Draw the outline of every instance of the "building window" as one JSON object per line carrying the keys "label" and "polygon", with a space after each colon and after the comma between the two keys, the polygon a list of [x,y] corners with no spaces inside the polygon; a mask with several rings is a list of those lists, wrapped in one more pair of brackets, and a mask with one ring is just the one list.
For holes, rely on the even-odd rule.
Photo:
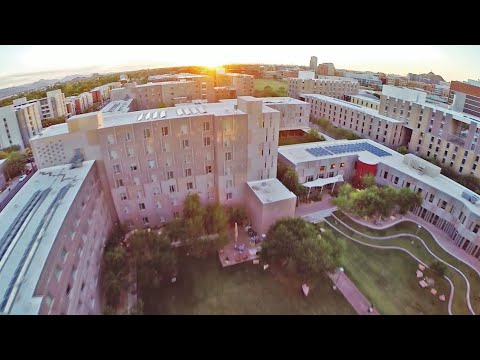
{"label": "building window", "polygon": [[209,131],[210,129],[210,123],[208,122],[204,122],[204,131]]}
{"label": "building window", "polygon": [[389,172],[385,171],[383,177],[385,179],[387,179],[388,173]]}
{"label": "building window", "polygon": [[183,139],[182,142],[182,148],[184,149],[189,147],[189,140],[187,139]]}
{"label": "building window", "polygon": [[192,176],[192,172],[191,168],[187,168],[189,169],[185,169],[185,177],[187,177]]}
{"label": "building window", "polygon": [[173,179],[174,177],[174,172],[172,171],[168,171],[167,174],[167,180]]}
{"label": "building window", "polygon": [[115,139],[114,135],[111,135],[111,134],[107,136],[107,140],[108,144],[113,144],[115,143]]}
{"label": "building window", "polygon": [[132,164],[130,168],[131,168],[131,171],[137,171],[138,169],[137,165],[136,164]]}
{"label": "building window", "polygon": [[345,165],[345,163],[343,162],[340,163],[340,168],[343,168]]}
{"label": "building window", "polygon": [[140,181],[139,177],[133,177],[133,184],[137,186],[140,185]]}
{"label": "building window", "polygon": [[395,177],[394,182],[394,184],[398,184],[399,178],[400,177]]}
{"label": "building window", "polygon": [[192,190],[193,188],[193,182],[187,182],[187,190]]}
{"label": "building window", "polygon": [[139,205],[139,209],[143,211],[143,210],[147,209],[146,208],[144,203],[140,203]]}
{"label": "building window", "polygon": [[115,179],[115,182],[116,188],[121,187],[123,187],[124,186],[123,181],[122,179]]}
{"label": "building window", "polygon": [[230,192],[228,193],[226,193],[226,200],[231,200],[232,198],[232,193]]}
{"label": "building window", "polygon": [[230,188],[233,187],[233,180],[229,179],[230,180],[226,180],[226,188]]}
{"label": "building window", "polygon": [[121,172],[121,170],[120,165],[113,165],[113,169],[115,174],[120,174]]}
{"label": "building window", "polygon": [[128,199],[127,194],[125,193],[121,193],[120,196],[121,200],[124,201]]}
{"label": "building window", "polygon": [[173,215],[175,219],[179,219],[180,217],[180,213],[178,211],[174,211],[176,212],[173,212]]}
{"label": "building window", "polygon": [[325,171],[326,166],[325,168],[325,166],[321,166],[320,169],[321,172]]}
{"label": "building window", "polygon": [[210,146],[211,144],[211,142],[210,137],[205,137],[204,140],[204,146]]}
{"label": "building window", "polygon": [[151,136],[151,130],[149,128],[145,128],[147,129],[144,129],[144,138],[150,138]]}
{"label": "building window", "polygon": [[477,234],[480,228],[480,225],[476,224],[473,230],[473,233]]}
{"label": "building window", "polygon": [[208,173],[212,173],[212,166],[211,165],[207,165],[206,167],[206,171],[207,175]]}
{"label": "building window", "polygon": [[155,160],[151,159],[149,160],[148,161],[148,168],[150,169],[154,169],[156,167]]}
{"label": "building window", "polygon": [[55,270],[54,274],[57,282],[59,282],[61,277],[62,271],[61,267],[57,265],[55,269]]}
{"label": "building window", "polygon": [[335,169],[335,164],[331,164],[330,167],[330,169]]}
{"label": "building window", "polygon": [[434,197],[435,197],[434,194],[430,194],[429,201],[431,203],[433,203]]}
{"label": "building window", "polygon": [[173,193],[177,190],[175,190],[175,185],[170,185],[169,188],[169,192],[171,193]]}
{"label": "building window", "polygon": [[169,134],[168,127],[167,125],[166,127],[162,127],[162,136],[167,136]]}
{"label": "building window", "polygon": [[127,156],[129,157],[133,157],[134,155],[134,149],[129,147],[127,147]]}
{"label": "building window", "polygon": [[148,225],[149,224],[149,220],[148,217],[143,217],[142,220],[144,225]]}
{"label": "building window", "polygon": [[130,132],[126,132],[125,135],[125,141],[127,142],[131,141],[131,136]]}
{"label": "building window", "polygon": [[225,155],[225,161],[231,161],[232,159],[232,153],[230,152],[226,152]]}

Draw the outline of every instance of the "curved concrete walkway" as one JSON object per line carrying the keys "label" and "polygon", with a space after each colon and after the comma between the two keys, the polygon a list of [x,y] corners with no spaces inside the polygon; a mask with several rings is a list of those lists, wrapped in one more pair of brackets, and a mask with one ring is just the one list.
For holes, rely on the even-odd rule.
{"label": "curved concrete walkway", "polygon": [[[388,236],[380,237],[372,236],[364,234],[351,227],[342,221],[332,213],[332,216],[350,230],[358,234],[373,240],[385,240],[392,239],[400,237],[408,237],[413,238],[421,242],[427,251],[435,258],[449,267],[455,270],[462,276],[466,283],[467,288],[466,292],[466,299],[469,310],[473,315],[476,315],[471,304],[470,296],[471,290],[470,282],[462,271],[450,264],[446,262],[433,253],[426,244],[423,239],[414,234],[406,233],[401,233]],[[464,261],[450,252],[441,245],[435,236],[429,229],[425,228],[432,236],[432,237],[439,245],[446,252],[474,270],[478,273],[478,271],[468,263]],[[382,226],[384,230],[399,223],[410,220],[400,219],[394,222],[386,226]],[[361,225],[364,225],[364,223],[357,220],[345,213],[343,213],[347,216],[353,221]],[[378,229],[372,226],[367,226],[373,229]],[[377,228],[382,230],[382,227]]]}
{"label": "curved concrete walkway", "polygon": [[[396,246],[385,245],[383,246],[376,245],[365,243],[350,236],[339,229],[326,219],[325,220],[326,223],[338,232],[349,239],[355,242],[371,248],[397,250],[405,252],[413,258],[418,262],[428,268],[428,265],[423,262],[414,255],[409,251],[403,248]],[[448,311],[449,315],[452,315],[451,306],[453,301],[454,287],[452,281],[448,277],[444,276],[450,284],[451,288],[451,294],[449,298]]]}

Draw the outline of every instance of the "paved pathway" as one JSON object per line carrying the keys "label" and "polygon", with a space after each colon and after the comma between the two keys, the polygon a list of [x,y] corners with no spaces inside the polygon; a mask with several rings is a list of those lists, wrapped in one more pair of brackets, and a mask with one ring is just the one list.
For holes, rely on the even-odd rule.
{"label": "paved pathway", "polygon": [[372,313],[369,313],[368,310],[371,304],[368,300],[353,283],[344,273],[337,270],[334,274],[329,274],[329,276],[336,285],[337,289],[342,292],[342,293],[347,300],[352,306],[359,315],[380,315],[376,308],[374,308]]}
{"label": "paved pathway", "polygon": [[322,221],[327,217],[332,215],[332,212],[336,211],[339,208],[335,207],[328,209],[319,211],[302,216],[305,220],[316,224],[317,223]]}
{"label": "paved pathway", "polygon": [[304,215],[308,215],[313,213],[329,209],[334,207],[334,206],[331,202],[331,198],[330,194],[326,191],[322,195],[322,201],[315,202],[311,203],[304,203],[300,205],[296,208],[295,215],[295,216],[299,217],[303,217]]}

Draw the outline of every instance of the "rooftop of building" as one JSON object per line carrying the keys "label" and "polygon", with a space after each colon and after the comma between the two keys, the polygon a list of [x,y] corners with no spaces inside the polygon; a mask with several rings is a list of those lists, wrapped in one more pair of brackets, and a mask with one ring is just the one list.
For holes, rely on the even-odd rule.
{"label": "rooftop of building", "polygon": [[[443,175],[430,176],[418,169],[413,168],[404,162],[405,156],[369,139],[363,139],[359,140],[340,140],[279,146],[278,151],[279,155],[285,158],[295,165],[306,162],[352,156],[359,156],[361,161],[371,164],[377,164],[382,163],[396,169],[420,182],[422,182],[460,201],[472,212],[480,216],[480,207],[463,197],[464,193],[473,193],[468,189]],[[418,162],[424,162],[426,161],[411,154],[407,156],[416,158]],[[428,163],[428,166],[438,168],[432,164]]]}
{"label": "rooftop of building", "polygon": [[373,109],[365,107],[349,102],[331,97],[323,95],[317,94],[301,94],[301,96],[314,98],[320,100],[326,101],[333,104],[362,112],[389,122],[394,123],[403,123],[402,121],[398,120],[379,114],[378,110]]}
{"label": "rooftop of building", "polygon": [[177,74],[166,74],[156,75],[152,75],[147,78],[150,80],[159,80],[173,78],[183,79],[188,78],[201,78],[206,76],[204,75],[195,74],[187,73],[179,73]]}
{"label": "rooftop of building", "polygon": [[66,134],[69,132],[67,123],[60,123],[62,124],[53,125],[43,129],[40,133],[30,139],[33,140],[39,138],[53,136],[64,134]]}
{"label": "rooftop of building", "polygon": [[151,82],[144,84],[134,86],[137,88],[140,88],[156,86],[162,86],[178,84],[190,84],[195,82],[187,80],[183,80],[179,79],[181,80],[166,81],[160,82]]}
{"label": "rooftop of building", "polygon": [[360,93],[362,94],[351,95],[352,98],[357,98],[361,100],[366,100],[370,102],[378,103],[379,105],[380,101],[378,98],[371,94],[367,93]]}
{"label": "rooftop of building", "polygon": [[245,77],[254,78],[254,76],[249,74],[232,73],[231,74],[230,72],[225,74],[226,76],[237,77]]}
{"label": "rooftop of building", "polygon": [[290,78],[288,79],[299,80],[307,80],[322,81],[341,82],[347,82],[358,83],[358,81],[352,78],[343,77],[333,76],[320,76],[317,78],[312,79],[308,78],[299,78],[301,77],[295,78]]}
{"label": "rooftop of building", "polygon": [[[309,103],[294,98],[288,97],[259,97],[256,99],[261,99],[265,105],[274,104],[292,104],[305,105]],[[221,102],[232,102],[236,104],[237,103],[237,99],[222,99],[218,101]]]}
{"label": "rooftop of building", "polygon": [[104,115],[118,113],[125,113],[130,111],[130,107],[133,100],[134,99],[131,99],[127,100],[122,100],[112,101],[105,106],[105,107],[101,109],[101,111]]}
{"label": "rooftop of building", "polygon": [[70,169],[70,165],[62,165],[44,169],[37,171],[8,204],[0,214],[0,280],[0,313],[11,314],[37,314],[43,298],[34,293],[39,279],[58,233],[75,198],[87,175],[94,164],[94,161],[85,161],[81,167]]}
{"label": "rooftop of building", "polygon": [[295,194],[286,188],[279,180],[275,178],[270,179],[247,182],[247,184],[256,196],[262,203],[262,204],[266,204],[283,200],[294,198],[296,198]]}

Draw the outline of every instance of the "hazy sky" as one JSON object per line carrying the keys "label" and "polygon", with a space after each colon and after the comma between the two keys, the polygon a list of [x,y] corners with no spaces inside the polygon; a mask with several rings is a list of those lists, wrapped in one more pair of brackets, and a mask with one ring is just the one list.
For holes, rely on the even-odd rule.
{"label": "hazy sky", "polygon": [[416,73],[426,73],[430,71],[441,75],[448,81],[474,79],[480,78],[480,45],[452,45],[446,46],[410,45],[365,45],[234,45],[101,45],[0,45],[0,88],[32,82],[40,79],[57,78],[76,73],[106,72],[179,65],[195,65],[216,66],[226,63],[267,63],[308,65],[310,56],[317,55],[319,63],[332,61],[336,67],[344,69],[377,71],[405,75],[409,72]]}

